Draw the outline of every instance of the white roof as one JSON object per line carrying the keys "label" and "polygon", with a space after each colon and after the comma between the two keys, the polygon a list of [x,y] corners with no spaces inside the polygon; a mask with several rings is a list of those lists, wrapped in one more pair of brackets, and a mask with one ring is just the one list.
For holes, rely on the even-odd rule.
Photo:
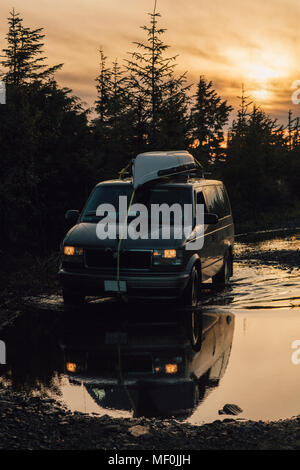
{"label": "white roof", "polygon": [[148,152],[137,155],[134,161],[133,172],[133,183],[134,189],[150,181],[161,178],[158,173],[162,170],[166,170],[182,166],[188,164],[195,164],[195,161],[193,157],[189,152],[184,150],[180,151],[164,151]]}

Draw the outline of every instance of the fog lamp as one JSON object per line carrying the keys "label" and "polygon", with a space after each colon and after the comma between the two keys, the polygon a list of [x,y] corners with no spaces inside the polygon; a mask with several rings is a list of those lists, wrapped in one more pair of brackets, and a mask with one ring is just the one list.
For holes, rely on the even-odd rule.
{"label": "fog lamp", "polygon": [[169,363],[171,364],[165,364],[165,372],[168,374],[176,374],[178,371],[178,365],[173,363]]}

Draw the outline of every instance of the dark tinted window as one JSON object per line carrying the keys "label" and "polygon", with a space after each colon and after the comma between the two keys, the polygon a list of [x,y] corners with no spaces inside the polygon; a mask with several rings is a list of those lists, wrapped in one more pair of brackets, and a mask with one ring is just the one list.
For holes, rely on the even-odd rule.
{"label": "dark tinted window", "polygon": [[223,184],[222,186],[218,186],[218,191],[222,200],[223,210],[223,216],[227,216],[231,214],[231,208],[227,192]]}
{"label": "dark tinted window", "polygon": [[204,211],[205,213],[209,212],[207,210],[206,204],[203,193],[204,192],[200,191],[196,193],[196,203],[200,205],[204,205]]}
{"label": "dark tinted window", "polygon": [[113,205],[117,211],[117,209],[119,206],[119,196],[127,196],[128,200],[131,197],[133,189],[131,185],[103,185],[95,188],[90,197],[85,208],[83,217],[96,215],[96,211],[99,205],[108,203]]}
{"label": "dark tinted window", "polygon": [[211,213],[217,214],[220,219],[230,214],[230,206],[227,194],[225,188],[221,185],[213,185],[205,188],[204,190],[206,197],[207,202],[208,210]]}
{"label": "dark tinted window", "polygon": [[[113,205],[118,217],[119,199],[120,196],[127,196],[127,203],[128,205],[133,191],[132,185],[102,185],[95,188],[88,201],[83,213],[83,221],[88,222],[93,221],[96,216],[96,212],[99,205],[108,203]],[[151,204],[163,204],[165,203],[171,206],[175,203],[179,203],[183,207],[184,204],[191,204],[191,191],[187,188],[168,187],[166,186],[161,187],[157,186],[154,188],[150,188],[136,192],[132,203],[143,203],[148,209],[151,214]]]}
{"label": "dark tinted window", "polygon": [[204,192],[206,197],[207,208],[209,213],[213,213],[218,215],[219,217],[220,207],[219,196],[215,186],[208,186],[204,188]]}
{"label": "dark tinted window", "polygon": [[155,188],[143,189],[137,193],[134,201],[145,204],[150,210],[150,204],[161,204],[165,203],[171,206],[175,203],[179,203],[183,207],[184,204],[191,204],[191,191],[187,188],[183,188],[163,186],[156,186]]}

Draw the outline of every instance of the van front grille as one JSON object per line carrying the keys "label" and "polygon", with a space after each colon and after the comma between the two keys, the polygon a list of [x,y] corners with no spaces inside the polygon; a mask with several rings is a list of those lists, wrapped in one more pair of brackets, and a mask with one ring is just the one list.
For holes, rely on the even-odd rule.
{"label": "van front grille", "polygon": [[[108,250],[98,249],[86,249],[85,252],[85,263],[87,267],[92,268],[117,268],[117,252],[109,249]],[[120,269],[149,269],[151,265],[151,251],[120,251]]]}

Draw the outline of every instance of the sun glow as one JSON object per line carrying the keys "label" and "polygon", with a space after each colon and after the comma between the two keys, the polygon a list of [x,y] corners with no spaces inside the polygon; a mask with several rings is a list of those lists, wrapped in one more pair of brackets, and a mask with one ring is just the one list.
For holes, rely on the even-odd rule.
{"label": "sun glow", "polygon": [[235,69],[235,74],[240,75],[243,80],[251,86],[258,86],[262,88],[266,88],[266,85],[272,81],[288,76],[291,69],[290,60],[288,56],[283,51],[274,53],[269,50],[264,50],[256,51],[244,49],[232,49],[227,51],[226,55],[232,64],[232,69]]}
{"label": "sun glow", "polygon": [[271,94],[268,90],[264,89],[257,89],[259,90],[254,90],[251,94],[255,99],[260,100],[266,100],[270,99],[271,95]]}
{"label": "sun glow", "polygon": [[264,83],[272,79],[278,78],[281,76],[281,72],[275,69],[261,64],[256,63],[250,63],[245,66],[247,73],[248,80],[249,79],[260,83]]}

